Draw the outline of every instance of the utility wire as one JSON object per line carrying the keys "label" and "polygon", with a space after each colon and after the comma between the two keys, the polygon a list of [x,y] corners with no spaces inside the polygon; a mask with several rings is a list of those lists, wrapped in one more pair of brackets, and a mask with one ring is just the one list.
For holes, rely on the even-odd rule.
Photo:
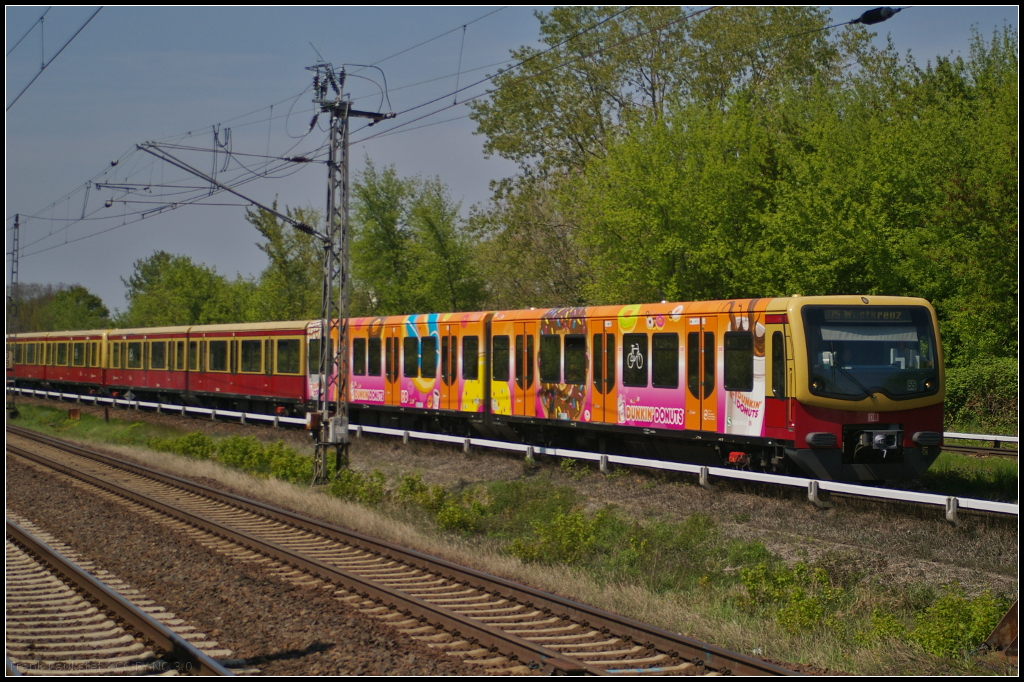
{"label": "utility wire", "polygon": [[52,9],[52,6],[47,8],[41,16],[37,19],[20,39],[16,42],[14,46],[7,51],[5,56],[9,56],[32,31],[36,25],[43,21],[44,18],[50,9]]}
{"label": "utility wire", "polygon": [[39,71],[11,103],[7,106],[5,111],[9,111],[18,100],[45,70],[77,36],[92,20],[103,8],[101,5],[78,30],[58,51],[48,62],[43,63]]}

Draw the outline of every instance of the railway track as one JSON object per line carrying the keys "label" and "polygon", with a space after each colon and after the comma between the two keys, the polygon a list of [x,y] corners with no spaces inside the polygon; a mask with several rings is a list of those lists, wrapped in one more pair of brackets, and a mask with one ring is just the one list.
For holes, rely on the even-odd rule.
{"label": "railway track", "polygon": [[125,597],[138,592],[105,575],[105,582],[89,573],[15,521],[7,518],[5,540],[6,654],[10,673],[33,675],[82,675],[194,673],[211,675],[232,675],[209,655],[231,653],[210,648],[206,654],[187,640],[189,627],[181,625],[172,614],[144,600],[138,605]]}
{"label": "railway track", "polygon": [[966,455],[978,457],[996,457],[1018,459],[1018,451],[1015,449],[995,447],[957,446],[943,445],[943,451],[953,452]]}
{"label": "railway track", "polygon": [[707,674],[778,675],[797,674],[776,665],[720,648],[328,524],[16,428],[8,427],[8,451],[82,480],[171,520],[203,543],[240,558],[266,562],[286,580],[331,584],[338,598],[405,633],[455,656],[482,672],[521,674],[536,671],[570,674]]}

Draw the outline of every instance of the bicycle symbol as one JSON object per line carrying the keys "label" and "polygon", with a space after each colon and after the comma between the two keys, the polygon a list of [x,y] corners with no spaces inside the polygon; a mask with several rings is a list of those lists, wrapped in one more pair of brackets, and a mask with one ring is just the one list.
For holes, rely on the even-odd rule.
{"label": "bicycle symbol", "polygon": [[631,351],[627,357],[627,367],[630,369],[642,369],[644,361],[643,355],[640,351],[638,342],[631,345]]}

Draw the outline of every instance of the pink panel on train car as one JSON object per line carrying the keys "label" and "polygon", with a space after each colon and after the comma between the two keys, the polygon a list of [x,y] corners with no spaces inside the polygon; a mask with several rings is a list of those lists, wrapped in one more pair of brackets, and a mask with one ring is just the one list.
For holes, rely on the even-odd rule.
{"label": "pink panel on train car", "polygon": [[[616,406],[618,424],[641,427],[677,430],[686,429],[684,344],[685,334],[685,322],[682,305],[665,312],[649,312],[645,315],[640,304],[622,307],[618,315],[619,336],[616,340],[618,396]],[[653,372],[656,352],[658,357],[657,375]],[[700,429],[699,422],[689,428]]]}
{"label": "pink panel on train car", "polygon": [[[385,405],[386,394],[384,364],[384,343],[383,334],[385,317],[353,319],[351,325],[352,339],[349,352],[353,354],[350,366],[350,400],[355,403],[375,405]],[[365,361],[362,367],[362,374],[355,374],[358,368],[354,356],[356,348],[354,341],[357,337],[365,341]],[[371,357],[376,353],[376,358]]]}

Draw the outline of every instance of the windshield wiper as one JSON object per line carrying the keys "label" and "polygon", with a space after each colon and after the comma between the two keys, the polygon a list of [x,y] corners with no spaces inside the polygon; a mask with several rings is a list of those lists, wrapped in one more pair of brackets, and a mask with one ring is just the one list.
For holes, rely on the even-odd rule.
{"label": "windshield wiper", "polygon": [[838,369],[858,386],[862,389],[863,393],[874,400],[875,391],[869,389],[862,383],[850,372],[838,364],[833,342],[831,342],[833,376],[832,383],[835,384],[835,369]]}

